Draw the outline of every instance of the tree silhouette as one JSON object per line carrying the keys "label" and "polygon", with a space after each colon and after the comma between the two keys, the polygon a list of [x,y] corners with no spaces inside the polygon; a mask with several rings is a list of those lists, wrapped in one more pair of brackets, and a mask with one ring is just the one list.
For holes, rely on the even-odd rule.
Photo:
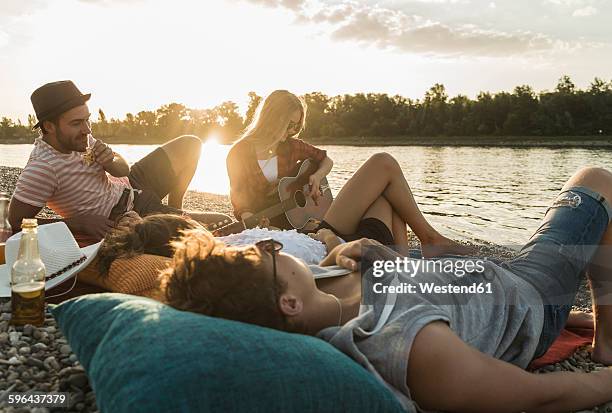
{"label": "tree silhouette", "polygon": [[[553,90],[537,93],[528,85],[519,85],[510,92],[481,92],[474,100],[462,95],[449,97],[444,84],[437,83],[427,90],[422,100],[413,100],[398,95],[392,96],[382,93],[362,93],[329,96],[319,92],[306,93],[304,98],[308,106],[306,128],[301,137],[316,140],[321,143],[333,142],[346,138],[359,138],[364,142],[376,143],[379,138],[391,138],[398,143],[410,137],[461,136],[481,137],[510,136],[526,137],[535,136],[612,136],[612,83],[596,77],[585,91],[578,89],[569,76],[561,76]],[[141,111],[134,115],[128,112],[123,119],[108,119],[103,110],[98,109],[98,120],[92,124],[94,136],[110,142],[148,143],[162,143],[181,134],[194,134],[204,139],[215,134],[223,143],[232,142],[251,121],[262,98],[254,92],[248,92],[249,101],[245,116],[242,118],[235,103],[228,101],[207,109],[188,108],[181,103],[170,103],[152,111]],[[28,115],[27,126],[3,116],[0,121],[0,142],[32,142],[36,135],[31,129],[36,122],[34,115]]]}

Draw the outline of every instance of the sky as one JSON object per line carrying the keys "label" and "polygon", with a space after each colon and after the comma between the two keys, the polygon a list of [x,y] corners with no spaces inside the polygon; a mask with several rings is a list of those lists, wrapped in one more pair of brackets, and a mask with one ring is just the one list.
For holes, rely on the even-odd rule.
{"label": "sky", "polygon": [[553,90],[559,77],[567,73],[580,88],[586,88],[595,76],[612,81],[612,0],[395,0],[377,1],[321,0],[172,0],[0,0],[0,116],[25,120],[33,111],[29,100],[32,90],[47,82],[71,78],[84,93],[92,93],[90,109],[102,108],[108,117],[124,117],[126,113],[152,109],[176,101],[192,108],[209,108],[231,99],[245,111],[249,90],[264,95],[276,89],[287,89],[299,94],[318,91],[331,95],[362,92],[397,94],[418,99],[435,83],[444,83],[450,96],[463,94],[473,98],[481,91],[508,91],[524,83],[538,90]]}

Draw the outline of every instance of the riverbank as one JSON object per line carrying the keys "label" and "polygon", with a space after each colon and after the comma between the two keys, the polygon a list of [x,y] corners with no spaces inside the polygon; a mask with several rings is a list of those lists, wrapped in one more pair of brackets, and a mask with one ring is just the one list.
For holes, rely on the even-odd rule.
{"label": "riverbank", "polygon": [[[499,147],[522,148],[578,148],[601,149],[612,149],[612,136],[569,136],[557,137],[523,136],[490,136],[470,137],[466,136],[444,137],[417,137],[407,136],[403,137],[331,137],[305,138],[308,142],[318,145],[355,146],[441,146],[464,147]],[[164,141],[143,141],[132,138],[112,137],[104,137],[100,139],[110,144],[157,145],[165,143]],[[24,140],[7,140],[0,141],[0,145],[5,144],[32,144],[35,138]]]}
{"label": "riverbank", "polygon": [[[61,412],[97,412],[95,401],[95,394],[91,388],[86,373],[51,316],[47,314],[44,326],[39,328],[16,328],[9,326],[10,312],[10,301],[0,298],[0,412],[22,412],[27,410],[8,407],[2,391],[7,389],[17,392],[40,391],[65,391],[71,393],[72,406]],[[189,191],[185,198],[185,209],[206,210],[231,213],[231,206],[226,196]],[[576,352],[571,358],[562,362],[542,368],[537,373],[546,373],[556,371],[583,371],[588,372],[603,368],[599,364],[592,362],[587,347]],[[0,166],[0,191],[12,193],[21,169]],[[494,245],[470,243],[477,250],[479,255],[497,258],[507,258],[511,256],[510,251]],[[590,311],[590,295],[585,282],[582,283],[576,302],[575,309]],[[595,412],[612,412],[612,403],[592,410],[584,410]],[[49,409],[42,408],[36,412],[49,412]],[[45,214],[54,214],[49,210],[45,210]]]}

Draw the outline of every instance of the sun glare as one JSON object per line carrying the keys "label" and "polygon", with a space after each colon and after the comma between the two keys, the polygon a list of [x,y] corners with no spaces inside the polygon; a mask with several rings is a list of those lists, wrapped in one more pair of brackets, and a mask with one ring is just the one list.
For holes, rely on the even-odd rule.
{"label": "sun glare", "polygon": [[226,168],[226,157],[230,147],[229,145],[221,145],[215,135],[209,135],[202,146],[202,150],[199,164],[194,177],[189,187],[201,191],[219,194],[229,194],[229,181]]}

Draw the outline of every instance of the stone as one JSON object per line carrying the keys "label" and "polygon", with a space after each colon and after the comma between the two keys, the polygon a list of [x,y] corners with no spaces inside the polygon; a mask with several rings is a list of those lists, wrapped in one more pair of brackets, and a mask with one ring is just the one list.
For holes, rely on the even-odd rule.
{"label": "stone", "polygon": [[44,365],[47,369],[48,370],[58,370],[60,369],[60,365],[59,364],[54,356],[49,356],[43,361]]}
{"label": "stone", "polygon": [[9,321],[11,318],[11,314],[9,313],[2,313],[0,316],[0,320],[7,321]]}
{"label": "stone", "polygon": [[21,363],[21,362],[17,357],[13,356],[8,360],[8,364],[11,365],[20,365]]}
{"label": "stone", "polygon": [[71,354],[69,357],[70,362],[74,363],[78,361],[77,356],[75,354]]}
{"label": "stone", "polygon": [[19,347],[18,353],[22,355],[27,355],[31,353],[31,351],[30,347],[25,346],[20,348]]}
{"label": "stone", "polygon": [[16,331],[14,331],[9,333],[9,340],[11,344],[12,345],[16,345],[19,341],[19,339],[21,335],[22,334]]}
{"label": "stone", "polygon": [[36,385],[37,390],[44,392],[49,392],[51,389],[51,384],[49,383],[40,383]]}
{"label": "stone", "polygon": [[69,345],[65,344],[61,346],[60,349],[59,348],[61,354],[67,355],[71,353],[72,351]]}
{"label": "stone", "polygon": [[61,369],[59,373],[58,374],[59,377],[69,376],[73,374],[80,374],[85,372],[82,368],[68,367],[64,367],[66,368]]}
{"label": "stone", "polygon": [[9,336],[7,332],[1,332],[0,335],[0,344],[5,344],[9,342]]}
{"label": "stone", "polygon": [[41,369],[45,368],[45,366],[43,362],[35,358],[31,357],[30,357],[26,360],[26,364]]}
{"label": "stone", "polygon": [[39,371],[33,376],[34,380],[39,381],[41,381],[47,378],[48,375],[46,371],[44,370],[40,371]]}
{"label": "stone", "polygon": [[88,383],[88,379],[86,375],[87,374],[81,373],[77,374],[73,374],[69,376],[67,380],[69,384],[79,388],[85,387]]}
{"label": "stone", "polygon": [[48,349],[48,347],[46,344],[42,343],[37,343],[32,346],[32,348],[36,351],[43,351]]}
{"label": "stone", "polygon": [[8,330],[8,327],[9,325],[7,321],[0,321],[0,332],[3,332]]}
{"label": "stone", "polygon": [[31,336],[33,332],[34,328],[34,326],[29,324],[26,324],[23,328],[23,334],[29,336]]}

